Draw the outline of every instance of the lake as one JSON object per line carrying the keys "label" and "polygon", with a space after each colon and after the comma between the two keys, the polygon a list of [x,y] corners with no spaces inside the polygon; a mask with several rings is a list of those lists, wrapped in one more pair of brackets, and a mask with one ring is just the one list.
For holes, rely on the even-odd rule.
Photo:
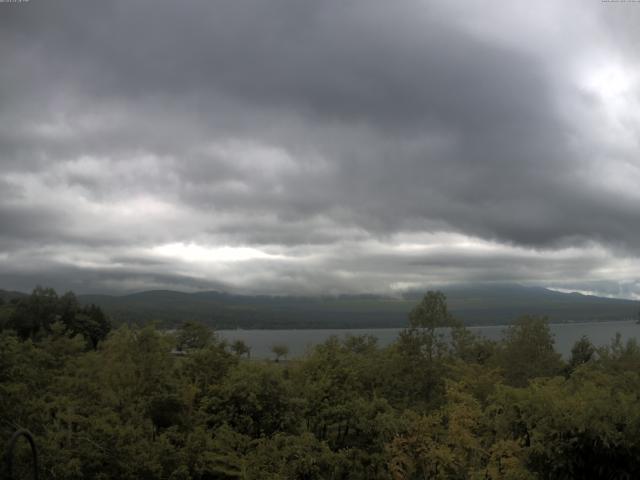
{"label": "lake", "polygon": [[[276,344],[284,344],[290,349],[289,358],[301,356],[313,346],[323,342],[333,335],[340,337],[348,335],[363,335],[367,334],[377,337],[379,346],[386,346],[393,342],[402,328],[383,328],[381,329],[311,329],[289,330],[221,330],[217,332],[227,341],[242,340],[251,347],[252,358],[264,358],[273,357],[271,347]],[[618,322],[603,322],[556,324],[549,324],[555,339],[555,349],[568,358],[572,345],[585,334],[595,346],[602,346],[610,344],[617,332],[621,334],[623,341],[633,338],[640,338],[640,326],[632,321],[622,321]],[[490,326],[468,327],[470,331],[482,335],[487,338],[497,340],[501,338],[505,325],[499,326]]]}

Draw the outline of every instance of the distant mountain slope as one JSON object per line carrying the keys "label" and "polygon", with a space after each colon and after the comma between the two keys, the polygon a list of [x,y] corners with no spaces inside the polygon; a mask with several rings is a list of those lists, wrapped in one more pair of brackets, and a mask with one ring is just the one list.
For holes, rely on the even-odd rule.
{"label": "distant mountain slope", "polygon": [[[175,326],[185,320],[199,320],[220,329],[229,328],[356,328],[395,327],[407,325],[407,313],[421,298],[422,292],[410,293],[399,299],[373,295],[345,295],[334,297],[253,296],[211,292],[185,293],[173,291],[149,291],[121,296],[97,295],[79,295],[81,303],[94,303],[102,307],[118,322],[137,323],[156,321],[165,326]],[[537,287],[527,287],[516,285],[480,286],[468,285],[442,288],[448,298],[448,303],[453,314],[468,325],[505,324],[524,314],[545,315],[553,322],[610,321],[636,318],[640,309],[640,302],[629,300],[604,298],[573,293],[563,293]]]}
{"label": "distant mountain slope", "polygon": [[5,302],[9,302],[14,299],[21,298],[27,296],[27,294],[21,292],[13,291],[9,291],[0,289],[0,299]]}

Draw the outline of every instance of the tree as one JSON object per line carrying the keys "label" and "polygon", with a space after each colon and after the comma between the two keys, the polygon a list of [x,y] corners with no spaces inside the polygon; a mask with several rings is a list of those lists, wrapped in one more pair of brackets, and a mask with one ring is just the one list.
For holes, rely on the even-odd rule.
{"label": "tree", "polygon": [[269,480],[292,479],[319,480],[331,478],[340,478],[335,475],[336,454],[331,451],[325,442],[321,442],[308,432],[301,435],[287,435],[279,433],[270,438],[262,438],[256,442],[256,447],[247,458],[247,467],[246,480]]}
{"label": "tree", "polygon": [[190,385],[194,387],[201,393],[206,392],[211,385],[220,381],[228,372],[232,367],[238,363],[238,358],[226,350],[224,342],[213,342],[205,348],[193,351],[189,355],[184,357],[180,363],[180,371]]}
{"label": "tree", "polygon": [[58,300],[57,310],[61,320],[66,325],[69,330],[73,330],[73,323],[77,314],[80,312],[80,306],[76,296],[73,292],[69,291],[62,295]]}
{"label": "tree", "polygon": [[81,307],[74,293],[68,292],[59,297],[54,289],[37,286],[30,296],[18,300],[12,310],[6,325],[14,329],[21,339],[31,338],[35,339],[41,337],[43,333],[49,336],[52,332],[52,326],[59,321],[64,327],[64,333],[70,336],[83,335],[89,346],[95,350],[99,342],[105,339],[111,328],[111,323],[102,310],[96,305]]}
{"label": "tree", "polygon": [[496,342],[485,338],[478,334],[473,333],[462,325],[458,325],[451,328],[451,348],[453,355],[467,363],[475,363],[484,364],[488,362],[495,353],[496,347]]}
{"label": "tree", "polygon": [[574,345],[571,350],[571,357],[569,363],[569,369],[572,371],[580,365],[584,364],[590,361],[593,357],[596,351],[595,346],[591,342],[586,336],[582,336]]}
{"label": "tree", "polygon": [[635,479],[640,467],[639,457],[640,451],[638,429],[640,418],[637,396],[640,378],[637,373],[625,372],[622,377],[603,370],[601,366],[595,369],[579,369],[568,378],[558,377],[537,380],[522,388],[499,386],[488,410],[487,418],[493,418],[492,431],[499,438],[516,440],[525,450],[527,467],[537,478],[552,479],[584,478],[605,479]]}
{"label": "tree", "polygon": [[428,291],[419,303],[409,312],[409,328],[400,333],[399,344],[406,349],[409,354],[424,356],[430,361],[439,353],[443,351],[446,347],[443,334],[436,332],[436,328],[443,327],[451,327],[458,324],[449,312],[446,301],[446,297],[441,291]]}
{"label": "tree", "polygon": [[524,316],[505,330],[503,344],[501,350],[497,356],[499,366],[503,369],[507,383],[514,386],[526,386],[529,380],[538,377],[547,377],[559,374],[562,370],[564,365],[560,354],[554,350],[554,340],[549,328],[548,321],[545,317]]}
{"label": "tree", "polygon": [[239,433],[256,438],[273,435],[278,432],[295,433],[300,424],[299,411],[299,403],[293,394],[289,380],[284,378],[283,370],[271,364],[244,362],[231,370],[221,383],[210,388],[209,394],[203,401],[207,425],[211,428],[217,428],[226,423]]}
{"label": "tree", "polygon": [[251,358],[250,357],[251,348],[242,340],[238,339],[233,342],[230,347],[233,352],[239,357],[244,356],[242,355],[247,355],[247,358]]}
{"label": "tree", "polygon": [[464,390],[462,385],[452,383],[447,386],[447,403],[441,408],[427,415],[419,416],[412,412],[407,412],[407,430],[404,434],[396,436],[388,446],[390,457],[389,468],[393,479],[420,478],[438,479],[463,478],[487,478],[478,471],[486,460],[486,452],[482,445],[482,410],[476,399]]}
{"label": "tree", "polygon": [[204,348],[211,343],[213,335],[212,330],[207,326],[201,323],[193,321],[185,321],[179,330],[177,337],[176,347],[179,351]]}
{"label": "tree", "polygon": [[0,305],[0,332],[9,326],[9,321],[13,314],[15,306],[7,302],[5,302]]}
{"label": "tree", "polygon": [[410,327],[425,329],[432,332],[438,327],[445,327],[454,325],[454,320],[448,309],[446,301],[446,297],[441,291],[428,291],[418,305],[413,308],[409,314]]}
{"label": "tree", "polygon": [[97,349],[98,343],[106,338],[111,329],[111,323],[102,310],[98,306],[91,304],[81,309],[75,316],[69,328],[72,334],[81,334],[87,341],[91,348]]}
{"label": "tree", "polygon": [[177,394],[171,393],[168,394],[163,392],[154,395],[148,401],[146,412],[158,432],[174,425],[182,425],[184,422],[184,416],[185,406]]}
{"label": "tree", "polygon": [[20,338],[25,339],[30,338],[35,339],[37,335],[43,332],[48,333],[52,324],[59,318],[58,309],[58,296],[54,289],[37,286],[30,296],[19,300],[8,322],[8,326],[15,330]]}
{"label": "tree", "polygon": [[271,349],[272,353],[276,356],[275,361],[279,362],[280,358],[285,358],[285,360],[289,353],[289,347],[283,344],[275,344],[277,345],[273,345]]}

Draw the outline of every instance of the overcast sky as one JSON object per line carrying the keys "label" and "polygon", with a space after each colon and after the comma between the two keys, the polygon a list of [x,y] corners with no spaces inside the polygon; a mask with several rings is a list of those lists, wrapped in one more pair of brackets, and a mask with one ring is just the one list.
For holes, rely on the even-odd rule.
{"label": "overcast sky", "polygon": [[540,1],[366,0],[32,1],[0,5],[0,288],[29,290],[38,283],[79,292],[124,292],[155,288],[296,294],[373,292],[390,293],[463,282],[515,282],[640,299],[640,3],[592,0]]}

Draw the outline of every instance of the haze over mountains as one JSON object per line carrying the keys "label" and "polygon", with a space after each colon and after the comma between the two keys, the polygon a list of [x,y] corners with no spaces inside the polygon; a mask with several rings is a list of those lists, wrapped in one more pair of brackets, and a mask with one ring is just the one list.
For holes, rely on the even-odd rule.
{"label": "haze over mountains", "polygon": [[[423,292],[408,293],[396,299],[379,295],[297,296],[238,295],[214,291],[191,293],[166,290],[154,290],[119,296],[109,295],[78,295],[80,302],[86,304],[93,303],[102,307],[117,322],[142,324],[153,320],[165,327],[175,326],[186,320],[198,320],[219,329],[236,328],[364,328],[399,327],[407,325],[407,314],[418,301]],[[495,285],[462,285],[443,288],[452,314],[468,325],[485,325],[506,324],[525,314],[547,316],[551,322],[613,321],[638,318],[640,302],[631,300],[606,298],[572,293],[563,293],[539,287],[529,287],[511,284]],[[2,297],[9,298],[20,293],[1,291]]]}

